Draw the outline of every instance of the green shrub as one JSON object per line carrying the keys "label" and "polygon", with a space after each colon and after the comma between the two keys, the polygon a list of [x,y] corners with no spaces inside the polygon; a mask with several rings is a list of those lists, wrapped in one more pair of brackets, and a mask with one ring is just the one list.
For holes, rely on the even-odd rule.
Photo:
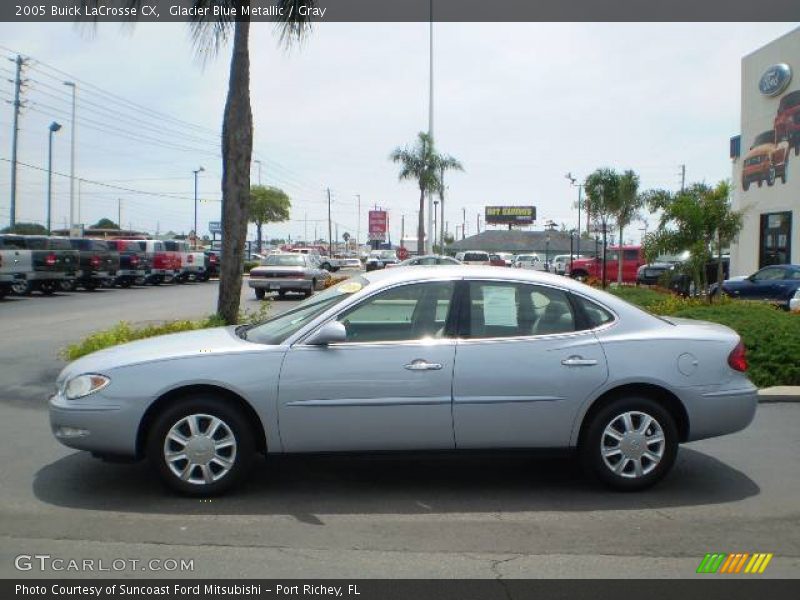
{"label": "green shrub", "polygon": [[257,261],[245,261],[243,264],[243,268],[245,273],[249,273],[251,269],[252,269],[260,265],[261,264]]}
{"label": "green shrub", "polygon": [[[139,326],[123,321],[110,328],[92,333],[79,342],[69,345],[61,350],[60,354],[62,358],[72,361],[96,351],[122,344],[142,339],[163,335],[200,329],[224,326],[224,321],[219,315],[211,315],[205,318],[197,320],[176,320]],[[257,310],[251,311],[245,310],[239,312],[238,323],[249,324],[262,322],[267,318],[270,307],[269,303],[264,303]]]}

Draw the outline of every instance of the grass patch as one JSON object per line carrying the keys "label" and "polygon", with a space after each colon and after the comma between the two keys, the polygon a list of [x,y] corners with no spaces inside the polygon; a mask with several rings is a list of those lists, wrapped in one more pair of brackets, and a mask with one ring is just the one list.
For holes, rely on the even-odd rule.
{"label": "grass patch", "polygon": [[747,349],[749,368],[747,374],[757,387],[769,387],[779,385],[800,385],[800,315],[787,312],[769,303],[723,299],[710,304],[704,299],[683,298],[666,292],[647,288],[620,287],[608,289],[611,293],[654,314],[701,320],[717,323],[730,327],[740,335]]}
{"label": "grass patch", "polygon": [[[72,361],[99,350],[134,341],[157,336],[208,328],[225,326],[224,320],[219,315],[211,315],[201,319],[192,320],[188,319],[167,321],[159,323],[138,326],[124,321],[118,323],[110,328],[94,332],[76,343],[68,345],[60,351],[60,356],[67,360]],[[269,303],[264,303],[257,311],[240,311],[238,322],[244,324],[263,322],[268,317]]]}

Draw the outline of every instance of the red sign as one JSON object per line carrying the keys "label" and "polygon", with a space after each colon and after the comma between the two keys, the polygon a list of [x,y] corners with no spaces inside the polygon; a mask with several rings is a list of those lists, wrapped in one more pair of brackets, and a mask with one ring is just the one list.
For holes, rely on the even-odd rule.
{"label": "red sign", "polygon": [[388,218],[388,215],[386,211],[373,210],[369,212],[369,240],[379,240],[384,241],[386,238]]}
{"label": "red sign", "polygon": [[397,251],[397,255],[399,260],[403,261],[409,258],[409,252],[406,248],[401,246]]}

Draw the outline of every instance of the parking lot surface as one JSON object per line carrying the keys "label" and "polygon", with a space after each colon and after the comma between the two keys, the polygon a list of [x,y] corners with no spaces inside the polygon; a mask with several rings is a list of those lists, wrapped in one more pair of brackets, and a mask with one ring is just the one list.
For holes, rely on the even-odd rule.
{"label": "parking lot surface", "polygon": [[[770,552],[776,555],[763,577],[798,577],[800,568],[800,404],[761,404],[753,426],[735,435],[689,444],[681,449],[675,469],[661,485],[640,494],[613,493],[586,481],[572,459],[525,455],[448,455],[274,457],[258,460],[251,479],[240,491],[212,500],[185,499],[166,492],[144,464],[108,464],[60,446],[50,434],[45,398],[62,363],[55,357],[60,346],[124,318],[133,322],[202,316],[213,311],[218,287],[216,282],[154,289],[108,290],[50,298],[11,299],[0,304],[0,318],[8,333],[0,344],[0,417],[2,421],[4,461],[0,489],[0,577],[170,576],[229,577],[692,577],[706,552]],[[13,558],[21,554],[45,554],[67,559],[194,559],[192,572],[155,572],[132,568],[121,572],[16,571]],[[247,289],[241,304],[251,310],[259,305]],[[271,303],[275,312],[293,306],[296,301]]]}

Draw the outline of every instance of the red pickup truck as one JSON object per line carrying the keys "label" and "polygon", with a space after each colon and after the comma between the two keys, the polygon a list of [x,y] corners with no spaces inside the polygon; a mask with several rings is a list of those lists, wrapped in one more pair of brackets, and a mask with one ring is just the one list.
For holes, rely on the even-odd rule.
{"label": "red pickup truck", "polygon": [[[577,259],[573,260],[571,267],[569,262],[566,263],[568,275],[577,280],[584,281],[591,279],[602,279],[602,256]],[[626,246],[622,246],[623,274],[623,283],[636,283],[638,267],[646,263],[641,246]],[[609,246],[606,251],[606,281],[616,281],[618,273],[618,261],[620,250],[619,246]]]}

